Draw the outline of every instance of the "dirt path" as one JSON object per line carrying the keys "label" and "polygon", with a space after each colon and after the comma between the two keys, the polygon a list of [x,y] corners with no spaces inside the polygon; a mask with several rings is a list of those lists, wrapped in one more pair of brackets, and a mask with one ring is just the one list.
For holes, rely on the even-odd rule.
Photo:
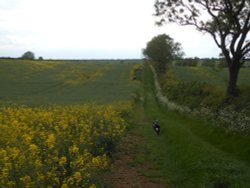
{"label": "dirt path", "polygon": [[[152,173],[154,170],[151,164],[148,163],[145,159],[146,154],[144,150],[146,146],[142,147],[144,143],[143,139],[138,130],[141,127],[133,127],[126,135],[122,140],[118,151],[114,157],[114,161],[111,166],[111,171],[105,174],[104,178],[110,187],[117,188],[166,188],[166,187],[159,177],[155,177]],[[134,120],[137,122],[137,126],[144,126],[143,120]],[[141,117],[140,115],[136,117]]]}

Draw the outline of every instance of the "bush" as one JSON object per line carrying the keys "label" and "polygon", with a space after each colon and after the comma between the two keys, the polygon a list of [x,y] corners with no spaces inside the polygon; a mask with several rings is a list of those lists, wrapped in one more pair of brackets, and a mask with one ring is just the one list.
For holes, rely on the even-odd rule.
{"label": "bush", "polygon": [[203,59],[202,62],[202,66],[209,67],[215,67],[216,63],[217,62],[213,59]]}
{"label": "bush", "polygon": [[176,60],[174,64],[177,66],[186,66],[193,67],[198,65],[198,59],[188,58],[184,59],[180,59]]}
{"label": "bush", "polygon": [[164,93],[168,98],[171,101],[177,102],[179,104],[192,108],[198,108],[201,106],[205,106],[213,108],[216,108],[220,106],[223,102],[225,97],[225,93],[223,89],[217,86],[212,85],[210,84],[198,82],[187,82],[181,81],[176,78],[175,77],[172,71],[169,70],[166,74],[166,75],[159,78],[162,89]]}

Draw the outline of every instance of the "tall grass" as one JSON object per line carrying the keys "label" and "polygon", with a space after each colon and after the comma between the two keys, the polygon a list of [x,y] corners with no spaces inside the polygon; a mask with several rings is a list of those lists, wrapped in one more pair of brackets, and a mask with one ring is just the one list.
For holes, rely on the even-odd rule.
{"label": "tall grass", "polygon": [[[173,78],[170,71],[167,72],[166,79],[163,83],[167,89],[165,89],[166,96],[163,95],[161,87],[158,81],[157,75],[153,67],[154,66],[149,65],[153,73],[155,87],[156,89],[156,96],[160,103],[164,105],[169,109],[177,111],[182,113],[186,113],[201,117],[214,122],[219,122],[218,126],[219,125],[225,127],[227,131],[246,133],[250,133],[250,118],[247,114],[246,110],[250,110],[243,107],[242,111],[241,109],[236,109],[232,106],[221,107],[222,103],[223,103],[225,94],[219,89],[217,90],[210,85],[204,84],[203,88],[201,87],[202,85],[196,83],[188,82],[184,85],[183,83],[179,84],[178,81]],[[177,88],[175,91],[175,87]],[[244,97],[242,100],[244,101]]]}
{"label": "tall grass", "polygon": [[[145,172],[149,177],[158,175],[159,179],[164,179],[170,187],[190,188],[197,187],[211,188],[220,187],[228,188],[232,187],[239,188],[246,188],[250,186],[249,151],[248,142],[249,144],[249,136],[228,133],[220,127],[215,126],[218,123],[213,123],[196,118],[170,111],[164,107],[154,98],[156,90],[155,91],[153,76],[151,70],[146,65],[144,81],[145,97],[145,122],[141,129],[144,135],[144,139],[146,144],[145,153],[146,154],[145,161],[150,161],[154,164],[150,175]],[[156,117],[159,121],[161,126],[161,134],[158,138],[153,132],[150,124]]]}

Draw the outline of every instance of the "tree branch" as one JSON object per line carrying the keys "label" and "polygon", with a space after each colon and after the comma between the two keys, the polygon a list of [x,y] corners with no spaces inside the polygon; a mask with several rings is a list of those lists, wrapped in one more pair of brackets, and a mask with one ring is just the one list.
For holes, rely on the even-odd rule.
{"label": "tree branch", "polygon": [[242,50],[242,53],[244,57],[248,52],[249,54],[250,51],[250,42],[248,42],[244,47]]}
{"label": "tree branch", "polygon": [[248,25],[250,20],[250,10],[247,16],[247,19],[246,20],[243,28],[242,29],[242,34],[239,42],[238,45],[236,52],[237,53],[239,53],[241,50],[243,44],[246,38],[249,31],[249,29],[250,25]]}

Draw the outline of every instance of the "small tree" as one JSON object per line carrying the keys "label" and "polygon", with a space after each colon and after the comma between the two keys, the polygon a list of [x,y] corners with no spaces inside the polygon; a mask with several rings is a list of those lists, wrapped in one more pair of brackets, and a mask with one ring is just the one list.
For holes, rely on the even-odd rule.
{"label": "small tree", "polygon": [[35,58],[35,56],[33,52],[29,51],[25,52],[22,56],[21,59],[34,60]]}
{"label": "small tree", "polygon": [[146,48],[144,49],[143,50],[143,55],[148,59],[153,60],[156,64],[157,65],[156,68],[159,73],[165,73],[166,69],[166,65],[172,62],[173,59],[179,57],[183,56],[184,53],[181,50],[181,44],[179,43],[175,43],[173,39],[169,36],[165,34],[162,34],[155,37],[150,41],[147,44]]}
{"label": "small tree", "polygon": [[227,89],[227,93],[229,97],[233,97],[237,95],[236,85],[240,68],[244,62],[244,60],[250,51],[250,42],[247,38],[250,28],[250,0],[156,0],[155,3],[156,16],[160,18],[158,23],[161,24],[171,22],[177,23],[181,25],[190,25],[195,27],[199,31],[210,34],[213,38],[216,44],[221,50],[224,57],[227,63],[229,71],[229,79]]}

